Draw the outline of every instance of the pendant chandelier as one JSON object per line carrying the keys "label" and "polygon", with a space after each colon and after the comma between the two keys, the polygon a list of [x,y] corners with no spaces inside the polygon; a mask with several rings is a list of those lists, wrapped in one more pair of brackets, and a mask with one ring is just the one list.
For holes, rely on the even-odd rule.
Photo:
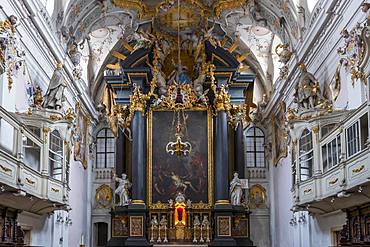
{"label": "pendant chandelier", "polygon": [[[184,136],[183,132],[185,131],[186,133],[186,119],[183,112],[182,113],[183,119],[183,123],[181,123],[181,116],[179,111],[175,114],[177,121],[176,120],[175,135],[175,141],[171,141],[167,143],[166,148],[166,152],[171,155],[184,156],[186,156],[190,154],[192,150],[192,146],[190,142],[186,141],[184,142],[182,139]],[[173,125],[174,127],[174,122]]]}
{"label": "pendant chandelier", "polygon": [[[175,141],[169,141],[166,146],[166,152],[171,155],[183,156],[187,156],[191,153],[192,147],[191,143],[187,141],[183,141],[182,139],[184,136],[183,131],[186,131],[186,119],[183,110],[177,110],[176,112],[175,110],[175,116],[177,119],[176,123],[176,127],[171,129],[175,129],[174,133]],[[178,10],[177,29],[178,48],[177,46],[178,52],[178,64],[179,64],[178,68],[181,68],[181,60],[180,55],[181,57],[180,44],[180,0],[178,0]],[[181,96],[181,91],[179,90],[178,89],[177,96]],[[181,115],[183,119],[183,123],[181,123]],[[173,127],[174,127],[175,120],[174,118]],[[181,111],[182,114],[180,114],[180,111]],[[177,72],[180,73],[180,71]]]}

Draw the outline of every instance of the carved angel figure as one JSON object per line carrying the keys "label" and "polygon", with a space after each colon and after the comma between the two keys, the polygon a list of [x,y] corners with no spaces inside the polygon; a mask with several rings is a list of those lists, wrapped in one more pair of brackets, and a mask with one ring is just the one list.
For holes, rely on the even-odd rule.
{"label": "carved angel figure", "polygon": [[120,200],[119,205],[120,206],[124,206],[129,204],[130,202],[129,193],[129,189],[130,189],[132,185],[128,179],[126,174],[122,173],[122,178],[120,178],[115,175],[114,176],[114,180],[117,182],[119,182],[119,184],[115,191],[115,194],[119,195]]}
{"label": "carved angel figure", "polygon": [[238,176],[239,176],[238,173],[234,173],[234,177],[230,183],[230,190],[231,204],[237,206],[238,206],[241,204],[242,192],[242,185],[241,181]]}
{"label": "carved angel figure", "polygon": [[206,71],[201,71],[198,77],[198,78],[195,79],[193,83],[194,85],[194,91],[197,96],[199,100],[201,100],[203,104],[207,105],[207,99],[206,95],[208,91],[206,92],[203,91],[203,84],[205,83],[206,77],[207,76]]}
{"label": "carved angel figure", "polygon": [[132,52],[133,52],[139,49],[144,48],[146,49],[151,47],[155,39],[156,38],[152,35],[148,33],[141,31],[137,31],[128,39],[130,40],[134,40],[136,41],[136,45],[134,47]]}
{"label": "carved angel figure", "polygon": [[258,5],[255,0],[251,0],[248,6],[249,7],[249,11],[254,20],[258,25],[267,26],[267,19],[262,16],[260,8]]}
{"label": "carved angel figure", "polygon": [[316,107],[320,102],[322,99],[319,83],[311,73],[307,72],[307,71],[304,66],[305,65],[301,65],[302,73],[298,87],[296,88],[295,97],[295,102],[298,104],[299,108],[308,109],[312,109]]}
{"label": "carved angel figure", "polygon": [[51,109],[58,110],[62,108],[62,103],[64,100],[64,90],[67,86],[64,78],[62,72],[62,64],[58,62],[57,68],[56,68],[52,77],[47,91],[44,97],[43,103],[43,107]]}

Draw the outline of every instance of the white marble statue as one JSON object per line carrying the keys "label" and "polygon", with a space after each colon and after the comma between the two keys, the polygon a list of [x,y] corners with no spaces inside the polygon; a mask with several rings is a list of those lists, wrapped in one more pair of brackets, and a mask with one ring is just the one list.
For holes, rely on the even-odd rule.
{"label": "white marble statue", "polygon": [[54,72],[52,78],[51,78],[49,86],[43,100],[43,107],[46,108],[57,110],[61,109],[63,100],[64,100],[64,90],[67,86],[64,78],[62,73],[62,69],[63,67],[61,63],[58,63],[57,67]]}
{"label": "white marble statue", "polygon": [[230,183],[230,191],[231,203],[232,205],[237,206],[241,205],[242,191],[242,185],[241,181],[238,176],[239,176],[238,173],[234,173],[234,177]]}
{"label": "white marble statue", "polygon": [[119,184],[115,191],[115,194],[119,195],[120,200],[119,205],[120,206],[124,206],[129,204],[130,202],[129,193],[129,189],[130,189],[132,184],[130,182],[127,177],[127,175],[123,173],[122,176],[122,178],[120,178],[115,175],[114,176],[114,180],[118,182],[119,182]]}

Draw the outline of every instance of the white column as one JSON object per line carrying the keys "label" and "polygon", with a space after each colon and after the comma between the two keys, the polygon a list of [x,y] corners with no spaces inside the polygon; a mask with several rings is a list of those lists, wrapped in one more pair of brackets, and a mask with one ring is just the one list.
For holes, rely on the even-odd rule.
{"label": "white column", "polygon": [[323,169],[321,161],[320,150],[320,145],[319,126],[315,126],[317,127],[312,128],[312,135],[313,153],[313,176],[316,176],[322,174]]}
{"label": "white column", "polygon": [[42,132],[44,143],[42,147],[42,151],[40,163],[41,165],[41,171],[42,175],[49,176],[49,142],[50,130],[48,127],[44,126],[41,130],[42,130]]}

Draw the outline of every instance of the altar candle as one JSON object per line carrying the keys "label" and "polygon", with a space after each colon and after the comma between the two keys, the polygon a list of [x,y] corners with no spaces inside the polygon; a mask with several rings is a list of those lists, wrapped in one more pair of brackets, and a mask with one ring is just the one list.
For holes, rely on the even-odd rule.
{"label": "altar candle", "polygon": [[80,245],[83,246],[84,244],[84,234],[81,234],[81,236]]}

